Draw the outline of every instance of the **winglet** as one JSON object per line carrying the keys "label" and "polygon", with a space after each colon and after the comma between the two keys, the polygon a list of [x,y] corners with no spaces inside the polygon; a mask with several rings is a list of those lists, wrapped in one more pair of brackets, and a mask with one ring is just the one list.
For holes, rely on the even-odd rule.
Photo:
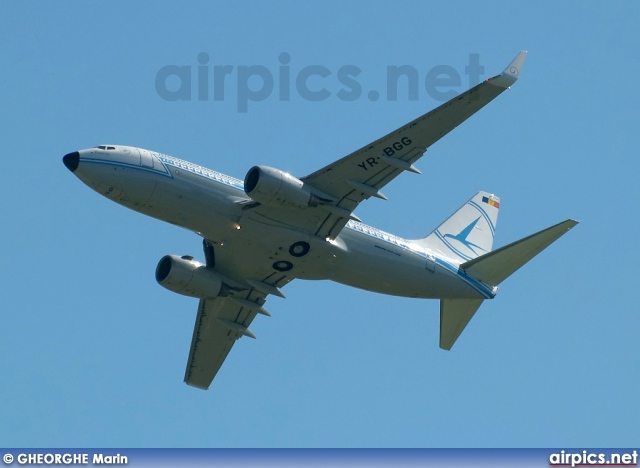
{"label": "winglet", "polygon": [[492,84],[504,88],[508,88],[515,83],[522,69],[527,53],[527,51],[522,50],[505,69],[501,74],[488,80]]}

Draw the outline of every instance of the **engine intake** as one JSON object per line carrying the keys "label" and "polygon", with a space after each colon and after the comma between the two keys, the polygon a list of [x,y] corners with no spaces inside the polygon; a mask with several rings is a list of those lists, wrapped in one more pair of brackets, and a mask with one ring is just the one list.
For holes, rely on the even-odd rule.
{"label": "engine intake", "polygon": [[305,185],[302,181],[291,175],[278,169],[265,166],[254,166],[247,173],[244,182],[244,187],[245,193],[255,201],[267,205],[285,206],[290,205],[305,207],[315,207],[323,203],[328,203],[332,201],[331,198]]}
{"label": "engine intake", "polygon": [[179,294],[202,299],[228,295],[230,289],[228,285],[224,283],[223,278],[214,271],[189,257],[181,257],[174,255],[167,255],[160,260],[157,266],[155,274],[156,280],[160,285],[171,291]]}

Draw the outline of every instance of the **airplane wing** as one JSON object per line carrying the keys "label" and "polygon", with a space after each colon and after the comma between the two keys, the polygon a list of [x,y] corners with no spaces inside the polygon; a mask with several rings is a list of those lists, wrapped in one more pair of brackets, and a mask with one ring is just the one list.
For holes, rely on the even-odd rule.
{"label": "airplane wing", "polygon": [[257,338],[248,328],[257,314],[271,316],[263,307],[268,294],[285,297],[279,289],[293,279],[280,272],[265,273],[257,270],[252,273],[261,277],[262,281],[250,279],[248,271],[234,271],[233,265],[215,257],[213,243],[203,238],[203,245],[207,268],[213,268],[227,277],[232,284],[228,285],[228,294],[211,299],[200,299],[191,341],[191,347],[183,380],[190,386],[207,390],[236,341],[243,336]]}
{"label": "airplane wing", "polygon": [[425,152],[428,148],[495,98],[516,81],[526,57],[526,51],[521,51],[502,73],[479,84],[442,105],[385,136],[339,160],[301,179],[305,184],[331,196],[336,200],[331,206],[297,209],[298,213],[260,206],[256,210],[257,216],[271,221],[280,220],[288,227],[294,227],[322,238],[336,238],[360,202],[371,197],[386,198],[379,190],[402,172],[420,173],[413,165]]}
{"label": "airplane wing", "polygon": [[[207,390],[236,341],[243,336],[257,338],[248,328],[257,314],[271,316],[263,307],[266,297],[270,294],[285,297],[279,289],[293,279],[282,272],[268,272],[264,269],[238,270],[222,256],[215,256],[212,242],[204,238],[203,245],[207,268],[213,268],[231,280],[228,295],[209,299],[200,299],[194,327],[184,379],[187,385]],[[263,280],[256,280],[249,278],[257,276]]]}
{"label": "airplane wing", "polygon": [[207,390],[237,339],[243,336],[255,337],[248,327],[257,314],[228,298],[221,297],[213,299],[200,299],[184,380],[188,385]]}

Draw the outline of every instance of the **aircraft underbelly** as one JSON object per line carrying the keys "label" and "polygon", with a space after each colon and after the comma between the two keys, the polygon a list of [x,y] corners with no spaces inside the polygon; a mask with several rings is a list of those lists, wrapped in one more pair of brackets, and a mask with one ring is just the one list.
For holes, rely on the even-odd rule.
{"label": "aircraft underbelly", "polygon": [[330,278],[330,272],[338,258],[343,258],[346,254],[337,244],[333,244],[314,236],[291,230],[265,224],[255,223],[244,218],[237,226],[241,229],[234,228],[229,230],[226,235],[215,247],[217,258],[224,259],[223,263],[234,264],[234,273],[240,275],[246,269],[246,274],[257,269],[265,276],[272,274],[285,274],[290,277],[318,280]]}
{"label": "aircraft underbelly", "polygon": [[356,233],[346,234],[349,258],[335,269],[331,279],[340,283],[383,294],[420,298],[445,298],[452,297],[475,298],[482,297],[479,292],[465,281],[455,266],[442,261],[438,263],[431,258],[425,258],[416,252],[391,244],[369,239]]}

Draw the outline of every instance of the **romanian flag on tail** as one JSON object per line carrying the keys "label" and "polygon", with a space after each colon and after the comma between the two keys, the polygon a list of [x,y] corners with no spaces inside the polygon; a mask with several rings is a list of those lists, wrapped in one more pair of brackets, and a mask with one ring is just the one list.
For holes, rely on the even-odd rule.
{"label": "romanian flag on tail", "polygon": [[488,204],[498,209],[500,206],[500,205],[499,201],[495,200],[492,198],[487,197],[483,197],[482,200],[483,202]]}

